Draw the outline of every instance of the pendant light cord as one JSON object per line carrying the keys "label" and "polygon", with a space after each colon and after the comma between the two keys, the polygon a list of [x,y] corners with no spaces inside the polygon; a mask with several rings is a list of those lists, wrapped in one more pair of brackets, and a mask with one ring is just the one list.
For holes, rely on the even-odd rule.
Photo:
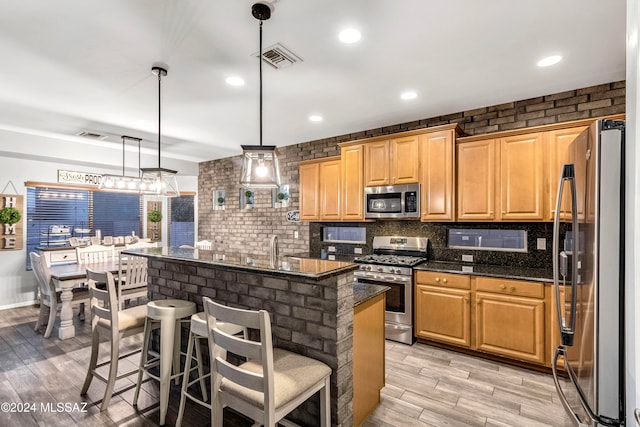
{"label": "pendant light cord", "polygon": [[158,168],[162,167],[161,166],[161,77],[162,73],[160,69],[158,72]]}
{"label": "pendant light cord", "polygon": [[264,21],[260,20],[259,29],[259,57],[258,55],[259,63],[259,122],[259,140],[260,146],[262,146],[263,138],[263,121],[262,117],[263,105],[262,79],[262,28],[263,22]]}

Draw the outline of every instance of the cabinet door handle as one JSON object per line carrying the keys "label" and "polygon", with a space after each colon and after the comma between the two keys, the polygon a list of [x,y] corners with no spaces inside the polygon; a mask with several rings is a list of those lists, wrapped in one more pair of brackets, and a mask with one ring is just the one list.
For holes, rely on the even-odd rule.
{"label": "cabinet door handle", "polygon": [[504,215],[506,214],[506,211],[503,211],[501,212],[503,216]]}
{"label": "cabinet door handle", "polygon": [[515,292],[516,291],[516,287],[515,286],[511,286],[510,289],[511,292]]}
{"label": "cabinet door handle", "polygon": [[482,300],[478,300],[476,303],[477,306],[480,306],[482,302]]}
{"label": "cabinet door handle", "polygon": [[471,303],[470,302],[470,301],[469,297],[465,297],[464,299],[467,304]]}
{"label": "cabinet door handle", "polygon": [[439,276],[438,278],[437,276],[435,279],[436,282],[439,282],[440,280]]}
{"label": "cabinet door handle", "polygon": [[447,283],[448,279],[447,281],[447,278],[443,278],[443,283]]}
{"label": "cabinet door handle", "polygon": [[502,290],[506,290],[506,285],[502,284],[500,286],[501,291]]}

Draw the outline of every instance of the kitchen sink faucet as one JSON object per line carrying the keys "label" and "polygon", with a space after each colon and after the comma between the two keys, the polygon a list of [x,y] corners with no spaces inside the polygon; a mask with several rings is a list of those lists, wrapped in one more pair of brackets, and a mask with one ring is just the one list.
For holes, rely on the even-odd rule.
{"label": "kitchen sink faucet", "polygon": [[277,235],[273,235],[270,240],[269,247],[269,259],[270,267],[272,268],[276,268],[277,266],[277,262],[279,254],[278,241]]}

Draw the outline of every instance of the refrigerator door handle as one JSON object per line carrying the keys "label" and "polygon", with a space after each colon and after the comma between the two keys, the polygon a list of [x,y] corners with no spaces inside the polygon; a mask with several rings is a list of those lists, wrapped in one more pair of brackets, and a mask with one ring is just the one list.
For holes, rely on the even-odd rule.
{"label": "refrigerator door handle", "polygon": [[560,385],[559,380],[557,369],[558,358],[562,355],[565,360],[566,365],[566,350],[564,346],[560,346],[556,348],[556,349],[552,363],[552,371],[554,383],[562,404],[564,407],[566,412],[572,419],[574,425],[581,427],[590,427],[586,424],[582,423],[578,416],[571,407]]}
{"label": "refrigerator door handle", "polygon": [[[573,342],[575,327],[577,288],[577,259],[579,250],[578,233],[578,218],[576,192],[575,170],[573,164],[565,164],[559,181],[556,202],[553,230],[553,267],[554,285],[556,300],[556,308],[562,342],[562,344],[572,346]],[[570,183],[571,197],[572,233],[573,238],[570,251],[572,255],[571,266],[571,300],[569,317],[568,322],[564,316],[564,300],[560,300],[559,273],[559,231],[562,200],[565,180]],[[566,261],[566,252],[562,252],[564,264]]]}
{"label": "refrigerator door handle", "polygon": [[[566,411],[573,419],[578,426],[588,427],[592,425],[601,425],[611,427],[621,427],[623,424],[621,420],[595,414],[589,405],[581,389],[577,387],[578,379],[566,356],[566,347],[559,345],[556,349],[552,365],[552,371],[555,386],[562,403]],[[576,387],[578,397],[581,405],[592,422],[592,424],[585,424],[580,420],[575,412],[570,405],[560,386],[557,368],[557,362],[560,355],[564,357],[566,371],[570,380]]]}

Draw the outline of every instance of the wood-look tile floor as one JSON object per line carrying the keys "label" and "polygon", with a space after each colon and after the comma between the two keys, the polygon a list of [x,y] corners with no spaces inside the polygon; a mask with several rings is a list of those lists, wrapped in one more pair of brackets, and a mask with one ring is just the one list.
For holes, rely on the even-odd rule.
{"label": "wood-look tile floor", "polygon": [[[365,427],[412,426],[570,426],[569,421],[559,401],[550,376],[421,344],[410,346],[387,341],[386,385],[382,392],[380,405],[365,423]],[[143,383],[137,409],[132,404],[136,377],[132,376],[118,381],[108,409],[101,413],[99,409],[105,385],[95,378],[86,396],[80,396],[90,352],[90,321],[81,322],[75,315],[76,338],[63,341],[53,337],[47,339],[33,330],[38,311],[36,306],[0,311],[0,422],[0,426],[156,426],[159,422],[158,385],[154,380]],[[184,427],[209,425],[209,411],[188,401],[183,422]],[[172,386],[166,426],[175,425],[179,400],[179,387]],[[251,426],[251,421],[225,409],[225,426],[236,427]],[[122,352],[140,345],[140,337],[131,337],[125,341]],[[137,355],[121,362],[121,371],[137,366]],[[99,355],[108,357],[109,346],[105,341]],[[5,404],[11,405],[8,412]]]}

